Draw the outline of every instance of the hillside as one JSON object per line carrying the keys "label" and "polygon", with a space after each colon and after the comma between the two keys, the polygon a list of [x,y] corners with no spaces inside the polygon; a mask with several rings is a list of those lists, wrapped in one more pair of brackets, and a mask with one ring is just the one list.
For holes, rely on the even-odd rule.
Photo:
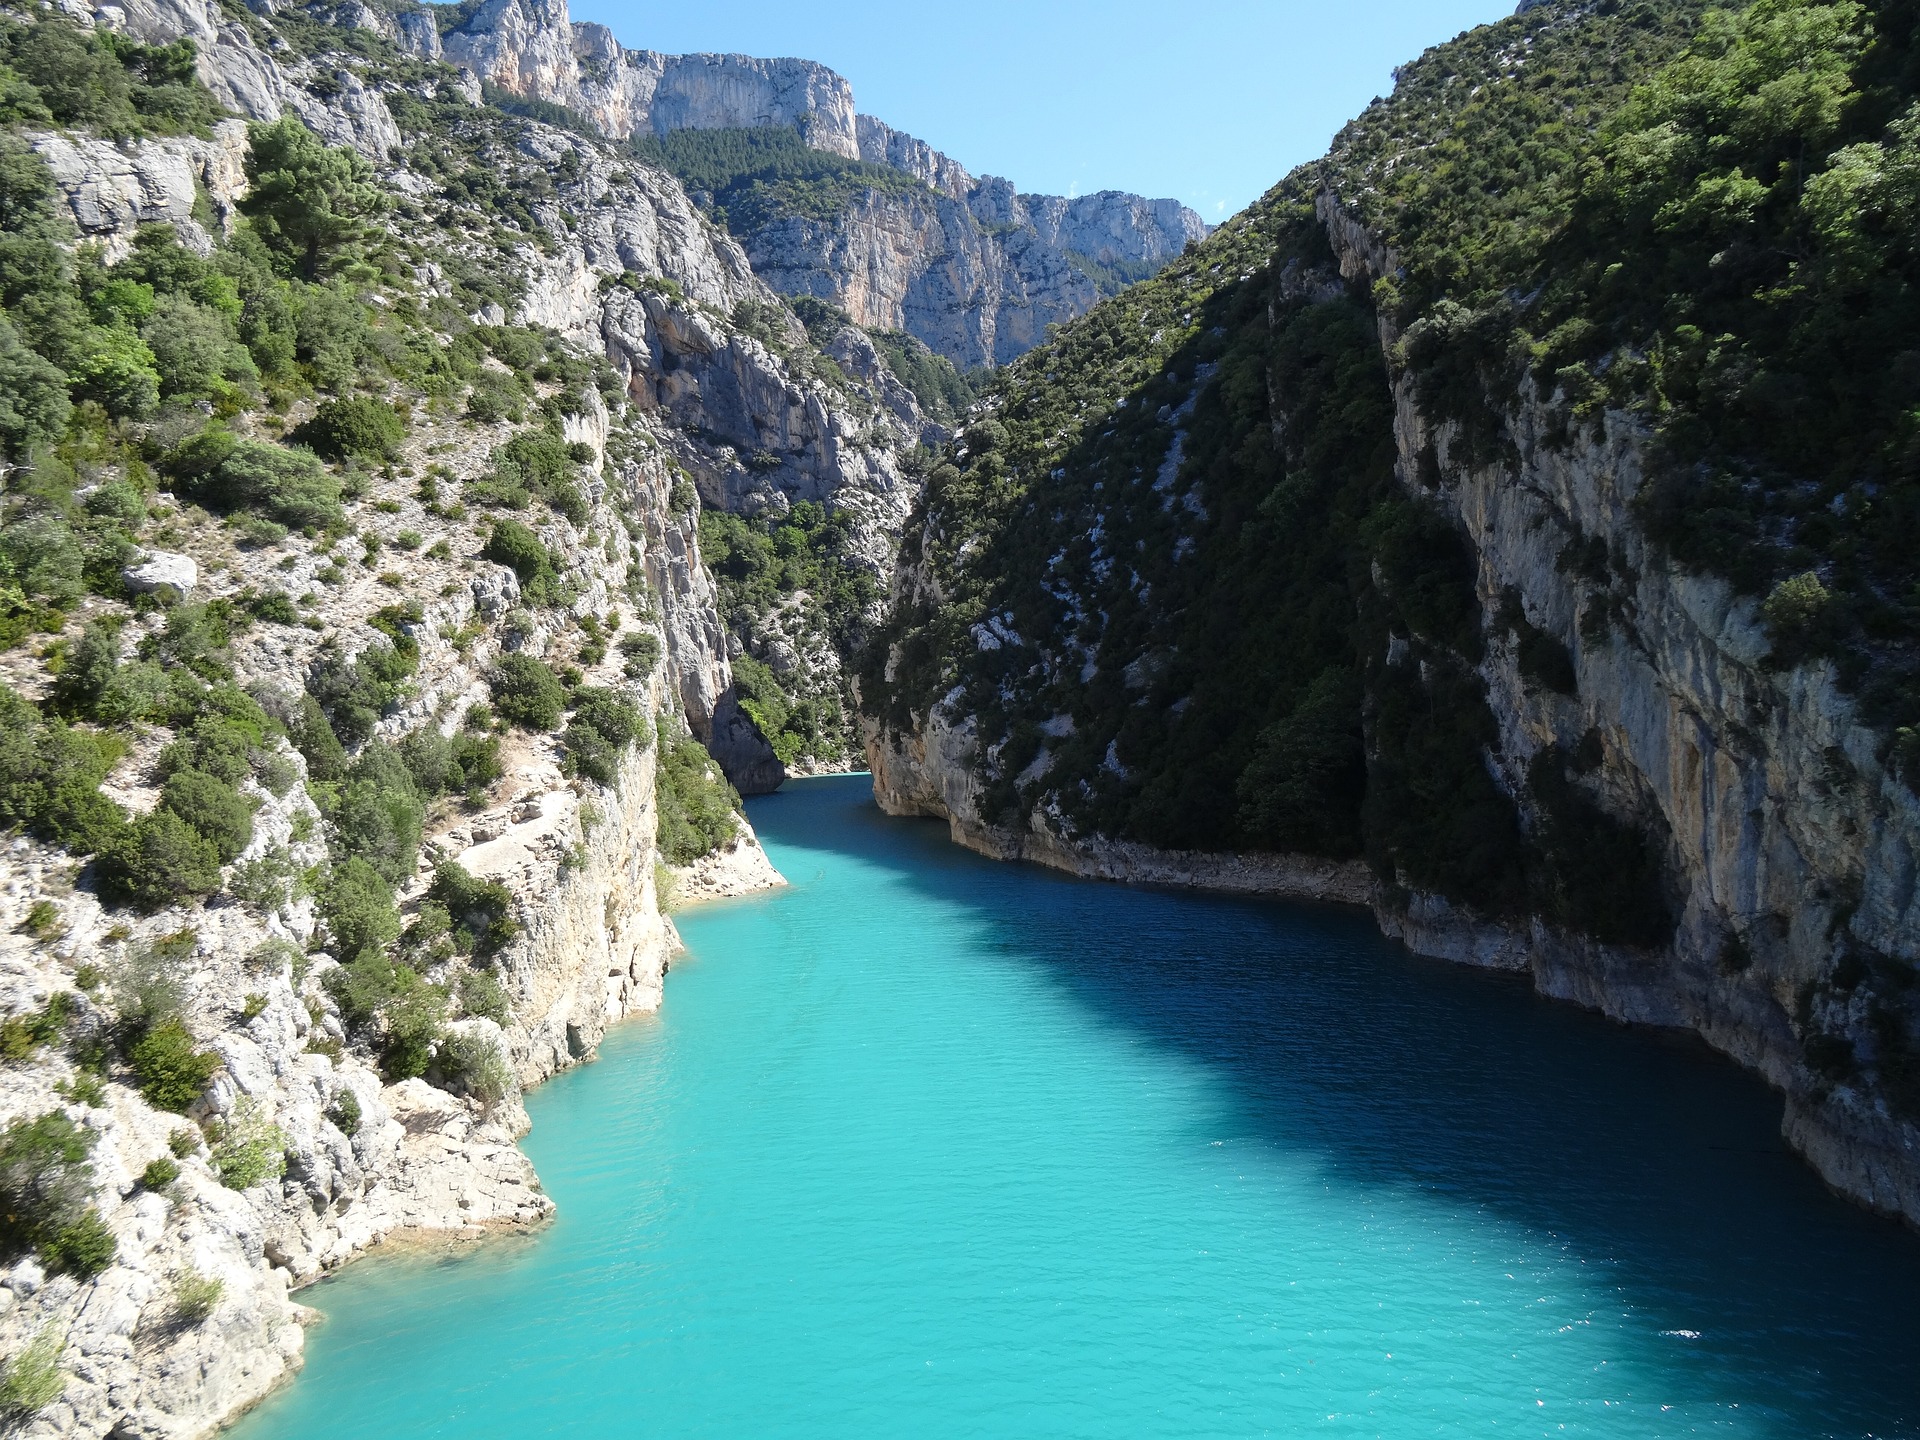
{"label": "hillside", "polygon": [[672,56],[624,49],[605,26],[571,22],[564,0],[492,0],[485,5],[427,6],[388,1],[379,8],[356,7],[356,34],[384,39],[402,51],[456,64],[482,81],[492,101],[631,145],[638,157],[674,170],[707,213],[738,236],[760,277],[785,295],[824,300],[870,330],[909,334],[962,372],[1007,363],[1043,339],[1049,326],[1069,320],[1160,266],[1208,231],[1202,219],[1178,203],[1107,191],[1072,199],[1017,193],[1007,180],[976,176],[926,143],[858,112],[847,80],[814,62],[725,55]]}
{"label": "hillside", "polygon": [[[851,740],[839,655],[817,637],[874,613],[930,423],[865,331],[830,317],[803,324],[671,177],[619,146],[484,105],[472,76],[292,11],[270,16],[189,8],[124,15],[130,33],[43,11],[0,11],[0,817],[11,833],[0,894],[0,1357],[0,1402],[25,1434],[205,1434],[298,1366],[303,1313],[287,1292],[383,1242],[538,1225],[552,1210],[522,1154],[520,1089],[590,1056],[611,1023],[658,1005],[676,900],[778,884],[738,806],[796,766],[843,760]],[[779,665],[756,664],[743,631]]]}
{"label": "hillside", "polygon": [[1369,901],[1388,930],[1421,952],[1532,973],[1541,990],[1631,1019],[1692,1028],[1787,1092],[1787,1135],[1835,1185],[1878,1208],[1920,1220],[1914,863],[1920,832],[1911,415],[1913,28],[1908,6],[1759,1],[1734,13],[1648,0],[1632,4],[1539,3],[1423,55],[1332,147],[1160,275],[1104,304],[995,378],[977,417],[935,466],[909,528],[891,619],[861,673],[877,793],[891,810],[947,816],[965,844],[1093,874]]}

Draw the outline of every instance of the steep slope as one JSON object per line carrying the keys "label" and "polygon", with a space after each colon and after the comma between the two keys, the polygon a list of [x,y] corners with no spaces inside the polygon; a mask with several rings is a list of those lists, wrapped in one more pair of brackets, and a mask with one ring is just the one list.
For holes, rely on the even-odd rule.
{"label": "steep slope", "polygon": [[560,107],[605,137],[658,139],[689,131],[725,132],[737,139],[784,135],[839,166],[813,162],[807,184],[795,186],[757,162],[731,176],[736,189],[757,188],[754,206],[723,205],[761,277],[786,295],[824,299],[868,329],[907,332],[963,370],[1008,362],[1044,338],[1048,326],[1070,319],[1130,281],[1151,273],[1208,230],[1199,217],[1175,202],[1107,192],[1074,199],[1016,194],[1005,180],[977,178],[927,144],[857,112],[845,79],[812,62],[723,55],[670,56],[623,49],[604,26],[571,23],[564,0],[490,0],[485,5],[355,8],[347,21],[417,54],[456,63],[502,98]]}
{"label": "steep slope", "polygon": [[1425,954],[1532,972],[1541,990],[1632,1020],[1690,1027],[1787,1093],[1786,1134],[1840,1190],[1920,1222],[1916,873],[1920,820],[1914,765],[1911,375],[1911,18],[1905,8],[1759,1],[1732,18],[1672,0],[1632,5],[1540,4],[1425,55],[1334,147],[1161,276],[1102,306],[1000,376],[978,419],[934,469],[908,538],[891,621],[861,677],[877,794],[890,810],[945,815],[964,844],[1095,874],[1370,900],[1385,927]]}
{"label": "steep slope", "polygon": [[[815,338],[666,175],[603,143],[481,105],[470,76],[309,15],[110,6],[93,18],[0,10],[0,819],[13,833],[0,867],[0,1363],[22,1434],[207,1434],[298,1367],[304,1314],[287,1292],[383,1242],[539,1224],[552,1210],[520,1151],[520,1089],[590,1055],[611,1023],[654,1006],[675,940],[667,901],[777,883],[714,760],[747,789],[777,785],[783,767],[752,712],[785,721],[791,692],[739,653],[759,688],[743,702],[722,591],[701,552],[713,515],[771,546],[787,516],[820,517],[803,538],[813,573],[863,577],[871,598],[915,489],[905,461],[932,431],[863,330],[833,322]],[[768,727],[781,753],[803,764],[848,740],[837,654],[794,681],[818,735]],[[806,636],[807,598],[770,581],[771,601]]]}

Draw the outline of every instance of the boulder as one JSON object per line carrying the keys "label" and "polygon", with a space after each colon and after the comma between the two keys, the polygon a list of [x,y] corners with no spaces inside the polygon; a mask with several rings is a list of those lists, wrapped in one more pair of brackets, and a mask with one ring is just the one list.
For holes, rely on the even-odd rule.
{"label": "boulder", "polygon": [[153,551],[145,553],[139,560],[123,569],[122,578],[128,589],[138,593],[151,593],[168,589],[184,599],[197,587],[197,564],[190,556],[173,552]]}

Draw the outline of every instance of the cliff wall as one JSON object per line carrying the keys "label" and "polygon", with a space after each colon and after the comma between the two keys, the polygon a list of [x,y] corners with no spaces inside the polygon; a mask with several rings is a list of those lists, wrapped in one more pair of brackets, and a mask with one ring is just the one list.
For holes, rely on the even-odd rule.
{"label": "cliff wall", "polygon": [[[1130,316],[1191,307],[1200,346],[1243,325],[1246,347],[1134,358],[1097,326],[1043,359],[1048,381],[1099,353],[1119,374],[1083,377],[1077,422],[1102,433],[1026,460],[1028,416],[1063,413],[1030,375],[1009,386],[961,441],[945,485],[967,505],[933,493],[909,531],[893,596],[897,623],[884,672],[870,678],[865,733],[878,802],[892,813],[941,816],[971,849],[1095,876],[1370,903],[1384,931],[1423,955],[1530,973],[1540,991],[1633,1022],[1689,1029],[1784,1092],[1784,1135],[1835,1188],[1875,1210],[1920,1224],[1920,1134],[1903,1092],[1906,981],[1920,955],[1920,799],[1887,768],[1885,739],[1863,723],[1829,662],[1780,663],[1757,603],[1718,579],[1683,569],[1646,538],[1637,504],[1654,460],[1645,421],[1617,408],[1574,419],[1566,394],[1542,394],[1531,378],[1495,400],[1509,445],[1486,447],[1424,400],[1396,325],[1366,308],[1382,426],[1344,445],[1388,444],[1389,479],[1375,515],[1440,514],[1417,579],[1376,539],[1368,573],[1334,571],[1324,603],[1359,607],[1369,785],[1386,784],[1389,692],[1400,686],[1428,708],[1414,736],[1462,725],[1480,786],[1517,833],[1464,816],[1474,799],[1456,778],[1416,773],[1411,783],[1442,795],[1440,847],[1511,843],[1526,870],[1499,905],[1445,899],[1376,845],[1371,869],[1266,852],[1191,854],[1118,838],[1085,818],[1093,805],[1146,805],[1141,788],[1187,786],[1153,812],[1166,825],[1200,801],[1233,815],[1233,769],[1199,784],[1206,753],[1180,750],[1179,717],[1212,686],[1246,689],[1249,672],[1212,674],[1173,648],[1194,638],[1179,607],[1216,602],[1187,557],[1235,542],[1213,517],[1222,509],[1252,536],[1276,505],[1298,505],[1312,439],[1318,380],[1280,367],[1289,334],[1333,335],[1329,316],[1405,276],[1400,259],[1329,189],[1288,218],[1252,219],[1216,259],[1247,274],[1211,298],[1156,283],[1129,297]],[[1240,509],[1226,469],[1183,464],[1222,418],[1217,370],[1260,402],[1285,482],[1256,470],[1258,509]],[[1598,862],[1590,930],[1569,924],[1542,901],[1555,893],[1554,844],[1596,855],[1611,834],[1637,837]],[[1469,610],[1451,630],[1443,604],[1413,613],[1407,596],[1438,591],[1452,534],[1463,535]],[[1012,462],[1035,465],[1027,494],[984,516],[972,478],[1003,476]],[[1635,903],[1662,912],[1661,940],[1602,942]],[[1177,386],[1191,386],[1138,431],[1155,450],[1126,449],[1122,422]],[[1296,747],[1321,742],[1292,720],[1267,732]],[[1627,871],[1644,863],[1660,893],[1650,901]],[[1361,818],[1377,832],[1401,821],[1370,810]],[[1254,604],[1291,603],[1271,587]]]}

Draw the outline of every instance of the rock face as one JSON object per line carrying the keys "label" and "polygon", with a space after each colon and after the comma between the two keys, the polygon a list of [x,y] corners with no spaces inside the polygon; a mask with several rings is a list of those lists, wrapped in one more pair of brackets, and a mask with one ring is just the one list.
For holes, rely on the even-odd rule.
{"label": "rock face", "polygon": [[[963,369],[1008,363],[1044,340],[1048,326],[1072,320],[1124,284],[1147,275],[1207,232],[1199,218],[1176,203],[1107,192],[1073,200],[1016,194],[1009,182],[991,177],[970,184],[959,197],[935,188],[902,193],[868,190],[832,221],[795,216],[773,222],[745,238],[755,271],[785,295],[812,295],[843,308],[858,324],[874,329],[906,331]],[[953,186],[965,174],[931,151],[922,168]],[[910,166],[922,164],[909,138],[894,134],[895,148]]]}
{"label": "rock face", "polygon": [[756,274],[786,295],[812,295],[843,307],[860,326],[909,332],[962,368],[1005,363],[1039,342],[1049,325],[1073,318],[1125,282],[1143,276],[1208,232],[1199,217],[1176,202],[1108,192],[1075,199],[1018,195],[1004,179],[977,179],[951,158],[855,109],[851,88],[843,78],[812,62],[727,55],[672,56],[623,49],[604,25],[570,22],[564,0],[492,0],[439,41],[446,59],[511,94],[568,106],[613,138],[691,129],[793,128],[814,148],[898,170],[927,187],[904,196],[868,190],[835,220],[780,220],[745,238]]}
{"label": "rock face", "polygon": [[[1776,668],[1757,608],[1721,581],[1683,572],[1646,541],[1633,509],[1648,470],[1649,434],[1634,417],[1614,411],[1570,430],[1563,401],[1525,384],[1503,400],[1512,454],[1477,462],[1457,425],[1423,410],[1412,375],[1391,367],[1396,470],[1404,486],[1439,501],[1471,542],[1486,651],[1477,668],[1498,733],[1483,757],[1499,788],[1517,804],[1524,834],[1540,827],[1528,775],[1543,753],[1579,754],[1581,788],[1606,814],[1658,838],[1676,926],[1670,942],[1654,950],[1604,944],[1533,917],[1498,922],[1398,885],[1373,886],[1355,869],[1335,879],[1283,857],[1173,856],[1086,835],[1065,842],[1043,808],[1017,833],[988,822],[983,751],[959,687],[901,731],[870,718],[865,732],[877,799],[888,812],[947,817],[957,841],[988,854],[1037,860],[1089,875],[1220,887],[1222,875],[1273,894],[1369,899],[1383,929],[1423,955],[1531,974],[1539,991],[1627,1021],[1690,1029],[1785,1092],[1784,1134],[1835,1188],[1876,1210],[1920,1225],[1920,1130],[1889,1102],[1873,1071],[1897,997],[1876,993],[1879,973],[1920,963],[1920,799],[1881,763],[1882,741],[1859,720],[1828,663]],[[1359,295],[1400,271],[1399,260],[1329,191],[1316,208],[1341,276]],[[1506,615],[1517,605],[1529,626],[1565,646],[1574,674],[1561,688],[1528,683]],[[910,536],[895,596],[939,605],[938,535]],[[1849,1072],[1811,1065],[1816,1038],[1861,1061]],[[1390,358],[1400,337],[1383,315],[1379,340]],[[1569,564],[1575,546],[1603,562]]]}
{"label": "rock face", "polygon": [[796,127],[813,147],[850,158],[860,157],[851,88],[843,78],[812,61],[709,54],[674,56],[624,49],[605,25],[571,22],[565,0],[491,0],[439,40],[441,56],[514,95],[565,105],[588,118],[610,139],[685,129]]}
{"label": "rock face", "polygon": [[172,224],[186,245],[202,254],[209,253],[215,240],[196,215],[197,188],[205,190],[217,229],[230,225],[236,202],[245,189],[246,129],[238,120],[216,124],[211,141],[187,137],[114,144],[103,140],[52,133],[34,135],[29,142],[67,198],[73,220],[82,238],[101,240],[109,263],[124,257],[130,248],[132,234],[142,223]]}

